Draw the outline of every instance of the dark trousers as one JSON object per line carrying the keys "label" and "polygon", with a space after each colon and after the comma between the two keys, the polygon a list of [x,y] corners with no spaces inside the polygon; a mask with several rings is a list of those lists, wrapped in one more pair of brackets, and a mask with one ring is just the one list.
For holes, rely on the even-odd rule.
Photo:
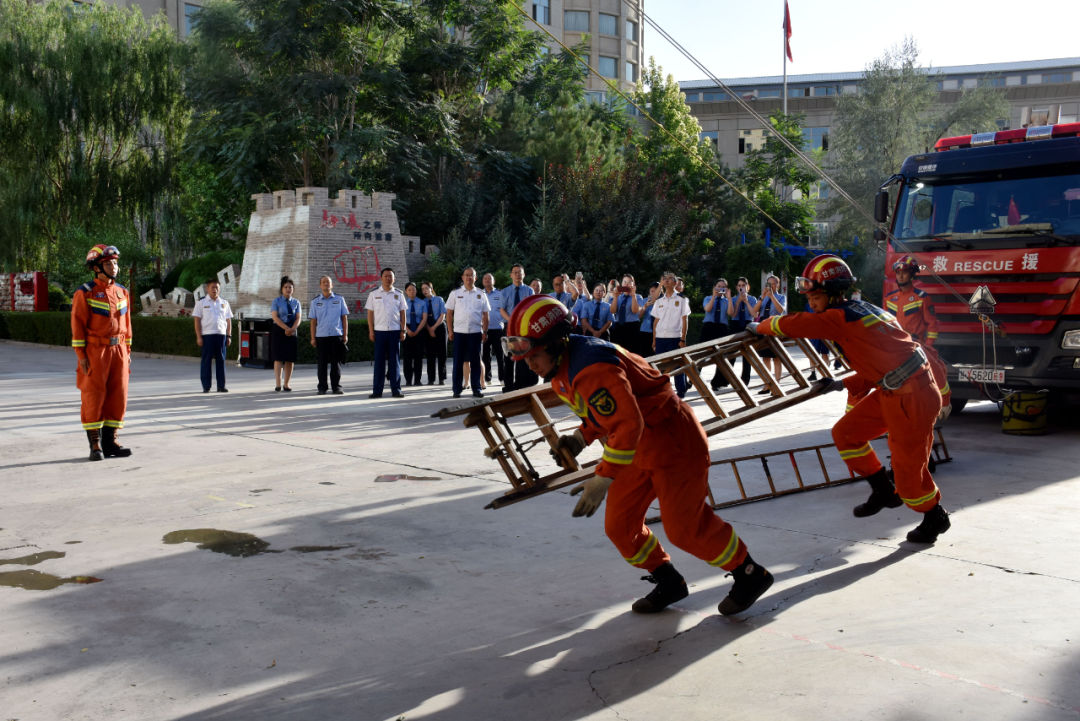
{"label": "dark trousers", "polygon": [[426,336],[426,329],[414,336],[406,336],[405,340],[401,342],[401,353],[404,377],[406,384],[420,383],[425,352],[424,340]]}
{"label": "dark trousers", "polygon": [[376,330],[374,344],[373,395],[382,396],[385,380],[389,378],[392,394],[400,393],[399,350],[400,330],[390,330],[382,331]]}
{"label": "dark trousers", "polygon": [[505,358],[503,374],[504,391],[510,391],[535,385],[538,381],[537,375],[530,370],[525,360],[513,361],[508,354]]}
{"label": "dark trousers", "polygon": [[[729,322],[730,333],[733,334],[741,332],[745,330],[748,323],[749,322],[735,319],[731,319]],[[748,384],[750,380],[751,367],[744,355],[742,362],[741,372],[740,376],[744,384]]]}
{"label": "dark trousers", "polygon": [[648,357],[654,354],[654,351],[652,347],[652,334],[651,330],[647,332],[643,331],[639,331],[638,335],[637,348],[638,348],[635,352],[644,357]]}
{"label": "dark trousers", "polygon": [[474,394],[480,392],[481,378],[481,349],[483,333],[455,333],[453,343],[452,391],[456,396],[463,391],[463,366],[465,362],[470,363],[470,383]]}
{"label": "dark trousers", "polygon": [[[504,361],[504,356],[501,343],[501,340],[504,335],[504,329],[489,329],[487,335],[487,339],[483,341],[482,352],[485,369],[485,380],[489,382],[492,380],[492,368],[496,368],[499,380],[502,380],[502,372]],[[492,366],[492,356],[494,353],[496,365]]]}
{"label": "dark trousers", "polygon": [[640,322],[628,322],[624,323],[614,323],[611,329],[613,342],[632,352],[637,352],[638,344],[638,338],[640,334]]}
{"label": "dark trousers", "polygon": [[[702,324],[700,342],[705,342],[730,335],[730,331],[727,324],[711,322],[706,322]],[[717,369],[710,384],[715,388],[729,385],[726,377]]]}
{"label": "dark trousers", "polygon": [[330,388],[340,389],[341,363],[343,352],[343,345],[341,336],[316,337],[317,367],[318,390],[324,392],[328,390],[327,377],[327,372],[329,368]]}
{"label": "dark trousers", "polygon": [[[677,337],[668,338],[656,337],[656,354],[678,349],[681,338]],[[681,398],[685,397],[688,385],[685,373],[680,373],[675,376],[675,384],[677,395]]]}
{"label": "dark trousers", "polygon": [[434,336],[428,334],[425,339],[425,353],[427,361],[427,378],[429,385],[435,382],[437,372],[439,382],[444,384],[446,377],[446,362],[447,354],[446,327],[444,323],[435,329]]}
{"label": "dark trousers", "polygon": [[203,391],[209,391],[211,386],[211,364],[216,368],[217,390],[225,389],[225,365],[226,343],[227,336],[223,334],[203,334],[202,338],[203,342],[202,347],[200,372]]}

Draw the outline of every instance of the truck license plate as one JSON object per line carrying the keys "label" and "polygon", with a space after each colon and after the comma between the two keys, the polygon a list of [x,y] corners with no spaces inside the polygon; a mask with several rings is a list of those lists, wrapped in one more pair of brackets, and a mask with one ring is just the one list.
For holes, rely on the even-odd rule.
{"label": "truck license plate", "polygon": [[963,381],[986,383],[1003,383],[1005,380],[1005,374],[1004,370],[996,370],[984,368],[958,368],[958,380]]}

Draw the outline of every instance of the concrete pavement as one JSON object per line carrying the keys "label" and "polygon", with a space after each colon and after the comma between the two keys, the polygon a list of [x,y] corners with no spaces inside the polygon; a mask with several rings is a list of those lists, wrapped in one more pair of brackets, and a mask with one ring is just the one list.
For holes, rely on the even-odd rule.
{"label": "concrete pavement", "polygon": [[[724,619],[715,610],[731,579],[667,544],[692,596],[656,617],[631,615],[628,605],[650,588],[604,539],[601,518],[571,519],[572,500],[560,491],[493,512],[482,507],[509,487],[474,430],[427,416],[451,401],[449,385],[407,389],[408,398],[369,400],[371,366],[347,366],[344,396],[315,396],[313,367],[298,367],[291,394],[274,393],[271,371],[228,367],[229,394],[201,393],[195,361],[135,357],[124,443],[135,449],[132,458],[87,463],[71,350],[0,342],[0,488],[0,719],[303,719],[410,720],[695,719],[1080,719],[1080,541],[1074,529],[1080,505],[1080,427],[1055,428],[1043,437],[1005,436],[991,404],[978,404],[946,423],[951,462],[936,473],[954,524],[933,547],[914,547],[902,540],[919,517],[903,508],[856,520],[850,511],[867,493],[859,483],[723,510],[777,582],[745,615]],[[844,407],[841,394],[830,394],[712,439],[715,458],[829,442],[828,428]],[[269,545],[253,555],[234,557],[182,539],[230,540],[210,531],[249,534]],[[715,492],[733,483],[718,467],[711,480]]]}

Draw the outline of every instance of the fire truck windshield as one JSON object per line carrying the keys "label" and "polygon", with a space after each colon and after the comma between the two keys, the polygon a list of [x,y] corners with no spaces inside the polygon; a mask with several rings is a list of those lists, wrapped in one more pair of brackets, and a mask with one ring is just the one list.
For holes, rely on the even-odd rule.
{"label": "fire truck windshield", "polygon": [[902,184],[893,227],[894,236],[903,240],[963,240],[965,247],[978,247],[982,239],[995,241],[995,246],[1010,235],[1025,236],[1024,242],[1030,245],[1032,235],[1045,236],[1047,244],[1068,240],[1075,242],[1080,236],[1080,174],[1072,173],[1047,176],[1010,178],[987,180],[961,180],[955,177],[938,177],[924,180],[912,179]]}

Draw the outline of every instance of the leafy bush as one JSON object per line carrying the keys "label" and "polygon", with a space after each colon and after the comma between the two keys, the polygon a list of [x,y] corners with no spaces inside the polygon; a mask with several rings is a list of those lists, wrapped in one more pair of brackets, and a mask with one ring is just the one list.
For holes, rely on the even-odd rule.
{"label": "leafy bush", "polygon": [[51,310],[63,310],[65,306],[70,305],[71,299],[65,291],[60,287],[50,283],[48,290],[48,308]]}

